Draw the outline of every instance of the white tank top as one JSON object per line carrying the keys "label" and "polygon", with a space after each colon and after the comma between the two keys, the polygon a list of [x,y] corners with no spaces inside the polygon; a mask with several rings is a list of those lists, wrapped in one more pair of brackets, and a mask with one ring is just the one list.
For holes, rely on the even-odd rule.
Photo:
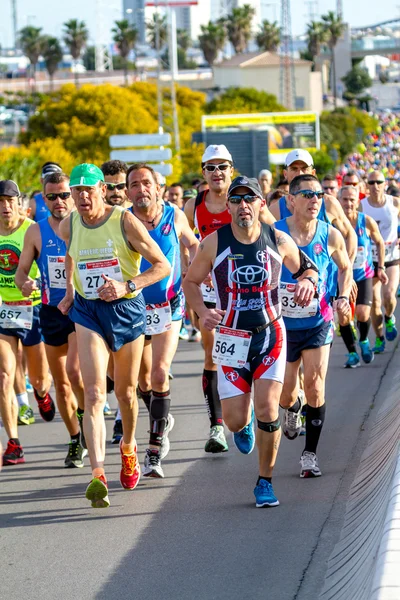
{"label": "white tank top", "polygon": [[[361,201],[363,212],[372,218],[377,222],[379,229],[385,243],[385,263],[399,259],[398,234],[398,210],[393,203],[393,197],[389,195],[385,195],[385,204],[379,207],[371,206],[367,198]],[[377,263],[378,259],[377,249],[374,243],[372,245],[373,261]]]}

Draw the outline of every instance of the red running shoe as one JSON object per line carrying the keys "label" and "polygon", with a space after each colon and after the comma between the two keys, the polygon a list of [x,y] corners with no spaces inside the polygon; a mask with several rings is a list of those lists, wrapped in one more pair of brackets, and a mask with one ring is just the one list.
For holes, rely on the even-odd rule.
{"label": "red running shoe", "polygon": [[122,438],[120,444],[120,451],[121,455],[122,467],[120,474],[120,480],[122,487],[129,490],[133,490],[137,485],[139,481],[140,477],[140,466],[139,461],[137,455],[137,447],[135,444],[135,450],[133,454],[123,454],[122,449]]}
{"label": "red running shoe", "polygon": [[3,455],[3,466],[17,464],[21,463],[25,463],[24,452],[22,446],[17,444],[13,440],[9,440],[5,451]]}
{"label": "red running shoe", "polygon": [[43,419],[47,422],[53,421],[56,411],[55,404],[48,392],[44,398],[40,397],[34,388],[34,395],[37,402],[40,414]]}
{"label": "red running shoe", "polygon": [[86,490],[86,498],[91,501],[92,508],[106,508],[110,506],[110,502],[108,496],[108,486],[106,478],[104,475],[102,475],[93,478],[89,484]]}

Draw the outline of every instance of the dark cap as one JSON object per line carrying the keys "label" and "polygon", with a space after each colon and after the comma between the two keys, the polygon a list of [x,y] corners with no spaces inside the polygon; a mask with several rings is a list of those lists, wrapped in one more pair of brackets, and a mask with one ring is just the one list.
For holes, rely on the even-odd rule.
{"label": "dark cap", "polygon": [[62,171],[61,167],[56,163],[47,163],[42,167],[42,171],[41,176],[43,179],[47,176],[52,173],[59,172],[61,173]]}
{"label": "dark cap", "polygon": [[228,193],[228,197],[232,194],[235,189],[239,187],[246,187],[253,192],[253,193],[263,199],[263,194],[257,179],[255,178],[248,178],[244,176],[237,176],[232,182],[229,188]]}
{"label": "dark cap", "polygon": [[0,196],[18,197],[20,196],[20,192],[18,186],[14,181],[10,180],[1,180],[0,183]]}

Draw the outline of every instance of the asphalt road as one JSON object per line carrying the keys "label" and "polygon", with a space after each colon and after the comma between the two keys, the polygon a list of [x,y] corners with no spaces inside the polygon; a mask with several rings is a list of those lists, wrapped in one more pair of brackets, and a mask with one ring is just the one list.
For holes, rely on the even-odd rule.
{"label": "asphalt road", "polygon": [[[269,509],[255,509],[253,491],[257,475],[257,455],[243,456],[234,448],[229,432],[230,451],[222,455],[206,455],[203,450],[208,424],[200,383],[202,351],[199,345],[181,342],[173,368],[172,405],[176,423],[171,436],[171,451],[163,462],[165,480],[142,480],[133,493],[120,488],[118,448],[108,444],[106,470],[109,481],[111,506],[108,510],[92,510],[83,494],[91,476],[89,468],[69,470],[62,468],[68,439],[59,415],[51,425],[37,418],[35,425],[21,428],[20,435],[26,454],[26,464],[4,468],[0,475],[0,600],[104,600],[108,599],[169,600],[240,600],[245,597],[254,600],[316,600],[322,587],[328,557],[339,535],[349,486],[354,477],[360,455],[368,438],[368,431],[379,403],[379,385],[397,344],[387,344],[388,350],[370,365],[353,370],[343,370],[344,346],[338,338],[333,347],[327,387],[327,416],[318,453],[322,478],[302,481],[299,477],[299,459],[305,438],[289,441],[283,437],[274,477],[274,489],[282,505]],[[141,407],[137,438],[142,461],[147,440],[146,410]],[[113,419],[107,418],[107,433],[110,440]]]}

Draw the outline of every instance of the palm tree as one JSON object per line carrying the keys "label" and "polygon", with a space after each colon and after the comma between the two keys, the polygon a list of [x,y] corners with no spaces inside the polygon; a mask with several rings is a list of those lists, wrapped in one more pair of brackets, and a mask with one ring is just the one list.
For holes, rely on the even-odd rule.
{"label": "palm tree", "polygon": [[324,25],[327,36],[327,43],[331,52],[331,62],[333,86],[334,106],[336,109],[337,105],[336,73],[335,56],[335,47],[346,29],[346,24],[342,20],[342,18],[333,11],[329,11],[327,14],[322,16],[322,20]]}
{"label": "palm tree", "polygon": [[125,85],[128,85],[128,56],[130,52],[135,46],[138,36],[138,31],[136,27],[131,25],[127,19],[119,21],[115,21],[115,26],[112,30],[113,34],[113,39],[117,46],[120,54],[124,61],[124,69]]}
{"label": "palm tree", "polygon": [[212,66],[217,58],[219,52],[223,49],[226,42],[227,36],[226,30],[223,24],[218,22],[210,22],[206,25],[201,25],[201,33],[199,36],[199,43],[205,59],[208,64]]}
{"label": "palm tree", "polygon": [[328,36],[325,24],[321,22],[317,21],[311,21],[307,26],[307,32],[306,30],[307,40],[307,46],[310,57],[311,56],[315,67],[315,60],[319,55],[321,51],[321,45],[327,42]]}
{"label": "palm tree", "polygon": [[57,69],[58,65],[63,59],[63,52],[59,41],[56,37],[48,36],[43,36],[42,55],[45,62],[46,68],[48,72],[50,80],[50,90],[53,91],[53,76]]}
{"label": "palm tree", "polygon": [[[161,50],[167,43],[168,35],[168,31],[166,15],[160,15],[157,11],[153,15],[153,20],[146,23],[149,44],[153,49],[157,50]],[[157,29],[158,27],[159,41],[159,48],[157,48]]]}
{"label": "palm tree", "polygon": [[30,74],[33,78],[35,88],[36,82],[36,66],[42,51],[43,37],[41,33],[42,29],[31,26],[27,26],[20,30],[18,35],[19,45],[24,55],[26,55],[30,62]]}
{"label": "palm tree", "polygon": [[77,68],[77,62],[81,55],[86,45],[89,35],[89,33],[84,22],[76,19],[71,19],[64,24],[64,41],[70,52],[75,62],[75,84],[77,88],[79,83]]}
{"label": "palm tree", "polygon": [[225,23],[229,40],[232,44],[236,53],[241,53],[245,51],[248,43],[250,41],[251,35],[252,20],[255,14],[255,8],[248,4],[235,8],[232,11],[225,20]]}
{"label": "palm tree", "polygon": [[276,52],[279,46],[280,42],[280,29],[277,22],[269,22],[268,20],[264,20],[261,25],[260,31],[256,36],[256,42],[259,48],[265,51]]}

